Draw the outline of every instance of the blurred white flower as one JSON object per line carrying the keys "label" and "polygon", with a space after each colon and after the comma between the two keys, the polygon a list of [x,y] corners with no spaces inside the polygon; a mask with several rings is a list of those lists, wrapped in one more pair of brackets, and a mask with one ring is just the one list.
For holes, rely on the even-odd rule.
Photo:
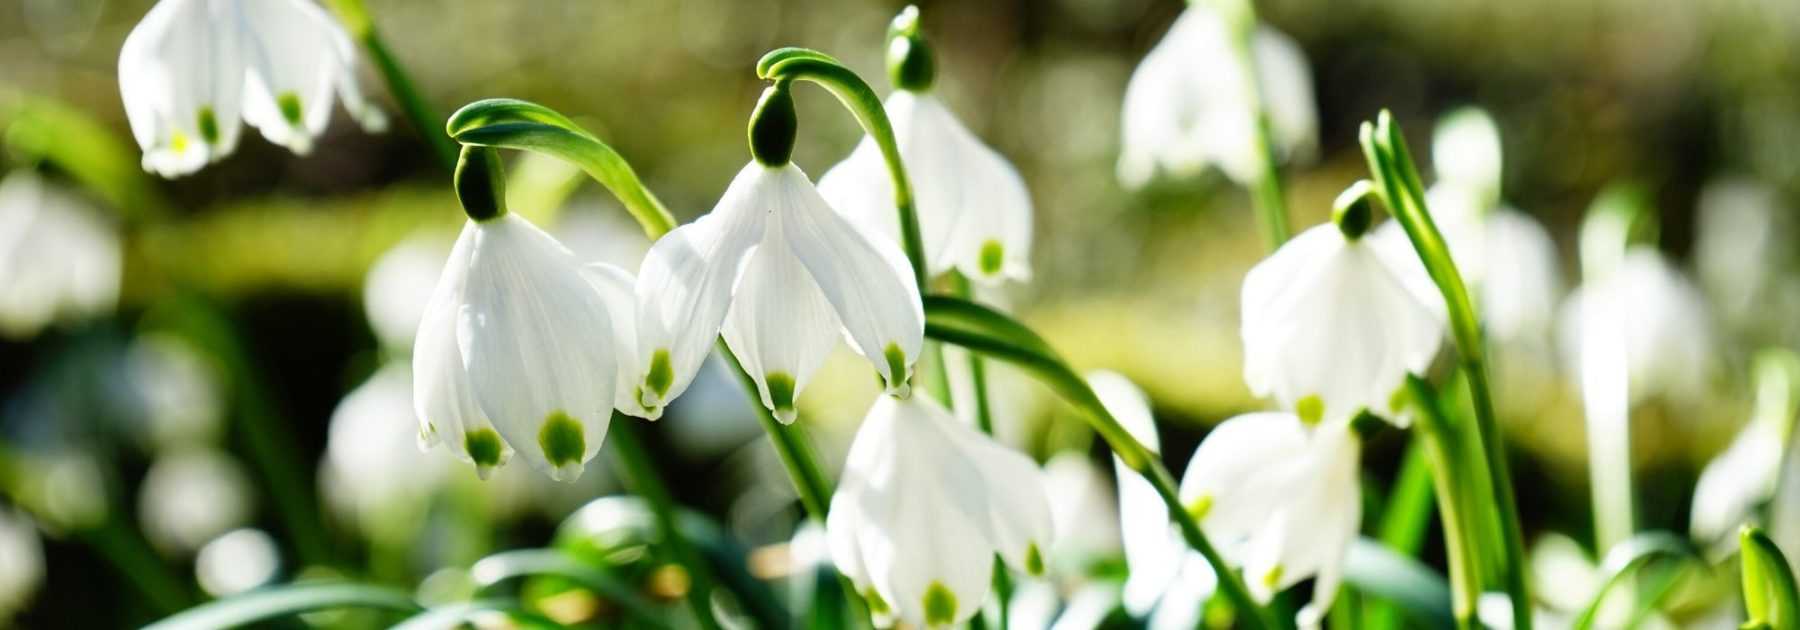
{"label": "blurred white flower", "polygon": [[253,499],[250,481],[240,464],[222,452],[206,449],[191,449],[161,455],[153,462],[143,481],[139,498],[139,518],[145,534],[159,549],[172,554],[191,553],[222,533],[247,524],[252,516]]}
{"label": "blurred white flower", "polygon": [[457,457],[473,463],[483,476],[518,452],[535,468],[562,482],[580,477],[585,463],[596,455],[610,423],[619,386],[619,357],[630,356],[629,315],[629,274],[605,264],[580,265],[566,247],[518,215],[507,213],[484,220],[468,220],[450,255],[420,325],[413,352],[414,400],[423,445],[433,445],[447,433]]}
{"label": "blurred white flower", "polygon": [[[1216,9],[1204,3],[1190,3],[1160,42],[1146,56],[1130,78],[1124,98],[1119,178],[1128,186],[1144,185],[1160,170],[1179,176],[1193,175],[1215,164],[1238,183],[1249,184],[1260,172],[1256,134],[1258,124],[1251,107],[1252,98],[1260,99],[1268,116],[1273,147],[1278,157],[1291,161],[1309,160],[1317,150],[1318,122],[1310,71],[1303,51],[1290,38],[1268,27],[1257,27],[1251,38],[1251,53],[1258,76],[1248,81],[1232,40],[1232,27]],[[1252,84],[1260,92],[1251,95]]]}
{"label": "blurred white flower", "polygon": [[1444,114],[1433,129],[1432,158],[1438,180],[1450,183],[1476,192],[1479,203],[1490,206],[1500,199],[1503,170],[1503,152],[1498,126],[1486,111],[1474,107],[1464,107]]}
{"label": "blurred white flower", "polygon": [[417,423],[410,418],[413,412],[411,367],[407,362],[391,362],[345,396],[331,415],[320,484],[328,505],[367,529],[382,523],[384,518],[407,517],[447,479],[446,461],[435,453],[422,453],[417,447]]}
{"label": "blurred white flower", "polygon": [[1779,474],[1784,444],[1779,428],[1770,423],[1754,421],[1744,426],[1728,448],[1709,462],[1702,471],[1695,488],[1690,519],[1690,531],[1697,540],[1712,541],[1731,533],[1752,514],[1752,510],[1774,493]]}
{"label": "blurred white flower", "polygon": [[1242,286],[1241,315],[1245,380],[1254,395],[1273,396],[1282,408],[1292,409],[1310,422],[1321,419],[1346,420],[1363,409],[1401,422],[1391,404],[1407,373],[1421,373],[1435,357],[1444,333],[1443,322],[1407,287],[1389,250],[1359,238],[1348,237],[1336,224],[1326,223],[1304,231],[1249,271]]}
{"label": "blurred white flower", "polygon": [[[1472,291],[1487,334],[1497,341],[1544,345],[1554,326],[1557,304],[1564,290],[1555,245],[1548,231],[1536,219],[1508,206],[1483,207],[1480,192],[1447,181],[1433,186],[1426,194],[1430,214],[1446,241],[1454,263]],[[1382,248],[1409,289],[1442,320],[1448,319],[1442,295],[1429,276],[1398,221],[1386,221],[1372,235],[1373,243]]]}
{"label": "blurred white flower", "polygon": [[121,95],[133,133],[144,153],[143,168],[167,177],[190,173],[233,152],[238,139],[240,118],[260,130],[268,140],[303,155],[328,123],[335,92],[355,119],[371,132],[386,128],[385,116],[364,100],[355,80],[355,48],[346,33],[318,5],[306,0],[160,0],[130,33],[121,48],[118,71]]}
{"label": "blurred white flower", "polygon": [[34,522],[23,513],[0,507],[0,624],[6,624],[13,615],[24,609],[41,585],[45,576],[45,559],[40,537]]}
{"label": "blurred white flower", "polygon": [[140,404],[143,424],[139,429],[149,445],[160,450],[215,442],[224,428],[224,392],[217,366],[188,340],[171,334],[149,333],[135,338],[125,356],[126,377]]}
{"label": "blurred white flower", "polygon": [[832,498],[827,527],[833,562],[871,601],[871,608],[884,608],[895,617],[915,626],[938,628],[963,622],[978,612],[987,598],[996,553],[1010,566],[1036,576],[1046,570],[1044,552],[1053,542],[1053,523],[1038,469],[1030,459],[998,444],[955,419],[947,410],[924,397],[899,398],[881,395],[872,406],[851,447],[837,492]]}
{"label": "blurred white flower", "polygon": [[1239,415],[1216,426],[1196,451],[1185,472],[1180,489],[1180,498],[1229,562],[1242,567],[1252,595],[1266,604],[1276,593],[1310,577],[1316,577],[1312,601],[1297,613],[1297,624],[1303,628],[1316,628],[1339,591],[1345,555],[1360,526],[1359,440],[1346,421],[1330,421],[1310,427],[1293,413],[1265,412]]}
{"label": "blurred white flower", "polygon": [[[1029,258],[1032,224],[1032,205],[1026,185],[1013,165],[967,130],[932,92],[896,91],[884,102],[914,192],[917,217],[924,243],[928,273],[935,275],[955,270],[976,281],[1029,280],[1031,274]],[[892,183],[880,150],[867,135],[848,157],[825,173],[819,180],[819,191],[834,208],[885,235],[889,241],[898,242],[900,234]]]}
{"label": "blurred white flower", "polygon": [[1061,565],[1069,576],[1079,577],[1084,570],[1095,562],[1116,557],[1122,552],[1117,502],[1105,472],[1081,453],[1065,451],[1054,456],[1045,464],[1042,478],[1050,504],[1055,540],[1050,555],[1054,565]]}
{"label": "blurred white flower", "polygon": [[223,597],[247,591],[271,582],[280,568],[280,559],[277,545],[273,538],[261,530],[250,528],[232,530],[209,542],[200,549],[195,559],[195,576],[202,589],[212,597]]}
{"label": "blurred white flower", "polygon": [[122,271],[122,247],[114,228],[87,200],[27,170],[10,172],[0,183],[0,337],[29,338],[57,320],[85,318],[111,312],[117,303]]}
{"label": "blurred white flower", "polygon": [[1694,248],[1698,278],[1725,320],[1734,325],[1745,326],[1771,316],[1770,299],[1778,297],[1776,284],[1791,281],[1785,271],[1791,269],[1793,254],[1791,210],[1783,205],[1776,190],[1752,180],[1736,178],[1724,178],[1707,182],[1699,197]]}
{"label": "blurred white flower", "polygon": [[1605,327],[1620,332],[1630,402],[1638,402],[1655,395],[1667,395],[1683,401],[1704,400],[1718,366],[1712,320],[1700,291],[1653,247],[1638,246],[1627,251],[1615,269],[1602,278],[1585,282],[1563,303],[1558,333],[1569,374],[1581,374],[1583,349],[1582,312],[1591,306],[1605,310],[1596,314]]}
{"label": "blurred white flower", "polygon": [[409,351],[413,342],[438,279],[442,274],[449,247],[447,241],[427,235],[416,235],[402,240],[374,261],[365,278],[362,295],[365,314],[376,337],[384,347]]}
{"label": "blurred white flower", "polygon": [[795,420],[794,400],[842,335],[871,362],[890,392],[903,394],[923,343],[923,317],[918,288],[904,254],[893,240],[876,235],[832,210],[800,169],[789,162],[775,167],[754,160],[737,175],[712,213],[670,232],[652,246],[637,281],[638,319],[637,400],[653,415],[688,386],[722,328],[725,340],[757,385],[763,404],[785,423]]}

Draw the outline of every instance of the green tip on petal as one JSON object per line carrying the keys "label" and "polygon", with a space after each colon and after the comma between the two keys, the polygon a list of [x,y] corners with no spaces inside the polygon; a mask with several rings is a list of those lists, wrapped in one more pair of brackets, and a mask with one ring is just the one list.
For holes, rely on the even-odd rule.
{"label": "green tip on petal", "polygon": [[875,588],[872,587],[864,589],[863,596],[869,608],[870,612],[876,615],[887,615],[891,613],[891,609]]}
{"label": "green tip on petal", "polygon": [[182,154],[186,152],[190,143],[188,136],[179,130],[172,131],[169,143],[169,147],[172,152],[176,154]]}
{"label": "green tip on petal", "polygon": [[1405,410],[1411,400],[1410,393],[1404,383],[1390,395],[1388,402],[1388,411],[1393,414],[1398,414]]}
{"label": "green tip on petal", "polygon": [[1284,570],[1283,565],[1277,564],[1269,568],[1269,570],[1261,577],[1263,584],[1273,591],[1280,583]]}
{"label": "green tip on petal", "polygon": [[1203,521],[1213,506],[1214,502],[1214,497],[1209,494],[1201,496],[1187,506],[1187,510],[1191,517],[1196,521]]}
{"label": "green tip on petal", "polygon": [[1324,409],[1324,403],[1318,395],[1309,395],[1296,402],[1295,412],[1304,423],[1310,425],[1316,425],[1323,419]]}
{"label": "green tip on petal", "polygon": [[940,581],[933,581],[928,587],[923,597],[923,603],[926,623],[931,626],[941,626],[954,624],[957,608],[956,596]]}
{"label": "green tip on petal", "polygon": [[212,107],[203,105],[198,111],[197,118],[197,129],[202,139],[209,144],[218,144],[220,137],[220,131],[216,115]]}
{"label": "green tip on petal", "polygon": [[890,394],[899,397],[904,398],[910,395],[910,388],[908,384],[907,357],[904,351],[895,343],[890,343],[884,350],[883,354],[888,370],[886,386]]}
{"label": "green tip on petal", "polygon": [[797,417],[794,402],[796,382],[792,376],[784,372],[770,372],[765,375],[764,380],[768,393],[773,413],[783,424],[791,424]]}
{"label": "green tip on petal", "polygon": [[581,460],[586,450],[584,427],[575,419],[563,411],[557,410],[548,414],[538,436],[538,440],[545,458],[555,470],[553,477],[562,481],[572,481],[575,476],[579,476]]}
{"label": "green tip on petal", "polygon": [[981,272],[986,275],[998,275],[1003,268],[1005,247],[997,240],[988,240],[982,245],[979,255],[979,263]]}
{"label": "green tip on petal", "polygon": [[472,431],[465,432],[463,448],[473,461],[476,467],[478,476],[485,480],[494,468],[499,465],[502,452],[502,442],[498,434],[493,429],[480,429]]}
{"label": "green tip on petal", "polygon": [[1028,545],[1024,560],[1025,569],[1028,574],[1035,577],[1043,575],[1045,571],[1045,563],[1040,549],[1034,541]]}
{"label": "green tip on petal", "polygon": [[[659,349],[654,352],[651,359],[651,363],[644,380],[644,384],[657,398],[653,406],[660,407],[661,398],[667,395],[674,378],[670,353],[668,349]],[[652,403],[643,403],[640,390],[640,402],[651,407]]]}
{"label": "green tip on petal", "polygon": [[302,118],[303,110],[300,98],[297,93],[290,91],[280,94],[277,98],[277,106],[283,118],[292,125],[298,126],[302,124]]}

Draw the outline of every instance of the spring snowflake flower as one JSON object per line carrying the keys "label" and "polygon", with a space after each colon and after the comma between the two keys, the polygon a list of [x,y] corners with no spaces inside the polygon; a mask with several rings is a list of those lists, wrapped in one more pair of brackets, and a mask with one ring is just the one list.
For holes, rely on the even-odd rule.
{"label": "spring snowflake flower", "polygon": [[1587,281],[1572,294],[1562,307],[1559,334],[1569,374],[1581,374],[1584,350],[1591,344],[1584,343],[1582,312],[1593,307],[1598,325],[1614,327],[1622,357],[1630,401],[1636,403],[1655,395],[1667,395],[1686,402],[1704,399],[1717,368],[1712,318],[1702,293],[1684,274],[1653,247],[1637,246],[1627,251],[1615,269],[1600,279]]}
{"label": "spring snowflake flower", "polygon": [[[413,351],[414,400],[423,445],[432,445],[447,435],[456,456],[474,464],[483,476],[518,452],[535,468],[562,482],[579,478],[585,463],[596,455],[608,429],[614,407],[630,412],[627,400],[617,400],[620,357],[631,356],[630,274],[602,262],[583,266],[566,247],[528,221],[500,207],[468,208],[490,200],[463,200],[471,217],[457,240],[421,322]],[[501,177],[497,171],[475,175],[480,169],[460,169],[459,191],[465,176]],[[481,153],[465,151],[465,161]]]}
{"label": "spring snowflake flower", "polygon": [[1188,465],[1180,487],[1180,497],[1230,562],[1243,568],[1251,594],[1266,604],[1275,594],[1309,577],[1315,577],[1313,601],[1298,611],[1297,622],[1302,628],[1317,627],[1340,588],[1345,555],[1360,525],[1359,440],[1345,419],[1310,426],[1298,416],[1284,411],[1244,414],[1221,423],[1205,438]]}
{"label": "spring snowflake flower", "polygon": [[857,433],[847,457],[842,481],[832,499],[827,528],[833,562],[870,600],[871,608],[915,626],[937,628],[962,623],[978,612],[987,597],[996,553],[1010,566],[1038,576],[1044,572],[1053,526],[1048,499],[1042,490],[1041,473],[1029,458],[1006,448],[955,419],[947,410],[923,397],[902,398],[879,396]]}
{"label": "spring snowflake flower", "polygon": [[[899,244],[865,229],[832,209],[804,173],[783,155],[761,153],[736,176],[712,213],[668,233],[650,248],[636,283],[638,370],[632,395],[651,418],[690,384],[721,328],[726,342],[756,383],[762,403],[784,423],[796,419],[794,401],[843,333],[854,349],[870,360],[889,392],[903,396],[923,342],[923,315],[919,289]],[[769,88],[757,113],[785,107],[791,124],[792,102],[785,89]]]}
{"label": "spring snowflake flower", "polygon": [[1260,171],[1252,97],[1261,99],[1268,116],[1276,155],[1295,161],[1309,159],[1317,149],[1318,122],[1308,65],[1301,48],[1285,35],[1266,27],[1256,27],[1249,46],[1259,75],[1248,81],[1235,52],[1229,18],[1205,3],[1191,3],[1161,40],[1142,61],[1129,80],[1123,104],[1122,149],[1117,176],[1130,187],[1147,183],[1159,169],[1178,176],[1193,175],[1215,164],[1238,183],[1250,183]]}
{"label": "spring snowflake flower", "polygon": [[320,484],[328,504],[337,512],[368,531],[417,506],[447,479],[449,462],[435,453],[417,452],[415,423],[405,421],[413,410],[413,382],[410,363],[403,361],[386,364],[345,396],[332,413],[328,430],[325,456],[320,468]]}
{"label": "spring snowflake flower", "polygon": [[1283,408],[1292,409],[1311,422],[1324,418],[1344,420],[1365,409],[1380,415],[1391,415],[1394,396],[1408,373],[1422,373],[1434,358],[1444,333],[1443,323],[1405,284],[1391,253],[1360,238],[1369,221],[1367,202],[1359,202],[1360,209],[1341,213],[1337,224],[1321,224],[1298,235],[1248,272],[1243,285],[1241,308],[1246,383],[1255,395],[1274,397]]}
{"label": "spring snowflake flower", "polygon": [[0,181],[0,337],[30,338],[55,321],[90,317],[110,312],[117,303],[122,271],[122,246],[114,229],[86,200],[29,171],[14,171]]}
{"label": "spring snowflake flower", "polygon": [[[917,34],[917,10],[910,8],[896,18],[889,48],[904,47],[912,55],[890,60],[890,72],[898,89],[884,103],[914,192],[916,210],[925,248],[927,272],[935,275],[956,269],[971,279],[992,283],[1003,279],[1028,280],[1033,207],[1025,183],[1011,163],[965,128],[934,94],[930,54]],[[879,226],[889,240],[897,240],[900,233],[891,180],[877,143],[867,135],[849,156],[819,179],[819,191],[836,209],[870,226]],[[922,65],[910,73],[908,63]]]}
{"label": "spring snowflake flower", "polygon": [[118,71],[122,98],[133,133],[144,153],[143,168],[166,177],[188,174],[231,153],[238,142],[240,119],[259,129],[268,140],[303,155],[328,124],[334,93],[358,122],[371,132],[386,128],[385,116],[364,100],[354,75],[355,51],[349,36],[318,5],[306,0],[160,0],[131,32],[121,50]]}

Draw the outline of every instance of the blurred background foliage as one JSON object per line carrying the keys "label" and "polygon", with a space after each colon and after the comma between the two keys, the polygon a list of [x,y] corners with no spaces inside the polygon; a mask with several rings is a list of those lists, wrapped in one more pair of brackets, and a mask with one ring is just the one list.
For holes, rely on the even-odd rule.
{"label": "blurred background foliage", "polygon": [[[429,512],[475,510],[420,539],[387,540],[342,516],[318,523],[284,521],[282,502],[321,502],[313,465],[326,457],[329,421],[343,396],[391,357],[364,316],[365,278],[377,256],[421,232],[443,238],[463,219],[440,169],[410,127],[372,136],[340,119],[304,158],[247,133],[236,155],[195,175],[134,190],[94,191],[129,226],[119,315],[0,344],[2,477],[49,532],[100,532],[138,522],[157,550],[141,561],[178,571],[210,536],[245,525],[269,531],[284,574],[366,564],[396,585],[505,547],[541,544],[572,507],[612,486],[599,459],[578,489],[525,478],[477,483],[468,468],[446,466],[460,502],[435,499]],[[1258,2],[1262,19],[1298,40],[1311,64],[1321,123],[1320,160],[1283,170],[1296,227],[1323,221],[1333,195],[1365,172],[1354,129],[1383,107],[1392,109],[1422,148],[1436,116],[1462,104],[1488,109],[1505,141],[1504,198],[1552,228],[1568,287],[1578,283],[1575,229],[1601,189],[1617,181],[1637,182],[1660,223],[1660,247],[1693,271],[1703,190],[1724,177],[1766,188],[1782,229],[1768,236],[1783,289],[1746,315],[1717,314],[1717,370],[1701,400],[1640,403],[1634,435],[1643,526],[1683,530],[1694,476],[1747,416],[1749,352],[1796,342],[1792,213],[1800,196],[1800,4],[1785,0],[1347,0]],[[1262,406],[1242,386],[1236,302],[1243,274],[1263,254],[1245,193],[1217,174],[1127,192],[1115,179],[1121,95],[1131,70],[1183,8],[1175,0],[920,2],[940,63],[940,92],[965,124],[1020,167],[1037,208],[1034,282],[999,296],[1080,367],[1117,369],[1149,390],[1165,429],[1165,451],[1177,469],[1212,422]],[[462,2],[369,0],[392,49],[441,113],[485,96],[528,98],[569,114],[617,148],[684,221],[708,210],[745,159],[744,122],[762,86],[752,67],[766,49],[802,44],[837,55],[885,93],[881,38],[897,4],[862,1],[691,0]],[[152,3],[145,0],[0,0],[0,125],[66,110],[96,122],[97,141],[131,149],[115,73],[121,41]],[[681,502],[713,515],[751,545],[786,541],[797,513],[781,471],[728,378],[697,389],[654,431],[653,444]],[[1502,375],[1500,394],[1529,532],[1560,531],[1588,539],[1585,451],[1585,434],[1572,377],[1553,360]],[[213,408],[210,428],[177,440],[207,449],[193,513],[237,502],[201,540],[159,541],[147,498],[169,453],[131,428],[172,384],[132,385],[178,370],[145,355],[177,346]],[[160,613],[156,599],[137,598],[81,535],[48,538],[49,582],[16,622],[29,627],[100,627],[139,623]],[[998,368],[1002,435],[1042,459],[1066,449],[1099,454],[1083,425],[1036,386]],[[565,208],[523,206],[589,254],[634,262],[644,245],[603,190],[584,184]],[[861,369],[826,369],[802,402],[827,465],[836,466],[873,387]],[[860,131],[821,91],[801,95],[801,137],[794,161],[816,176],[849,152]],[[3,168],[32,169],[34,150],[105,154],[78,135],[39,138],[15,124]],[[1377,438],[1366,458],[1372,476],[1391,475],[1403,440]],[[167,601],[193,601],[185,586],[172,585]]]}

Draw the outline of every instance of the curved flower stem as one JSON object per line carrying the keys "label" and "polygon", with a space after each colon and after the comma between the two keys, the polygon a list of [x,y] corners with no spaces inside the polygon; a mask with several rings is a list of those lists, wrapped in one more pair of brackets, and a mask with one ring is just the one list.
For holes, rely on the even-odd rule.
{"label": "curved flower stem", "polygon": [[1440,518],[1445,534],[1445,544],[1451,584],[1453,613],[1459,628],[1474,628],[1476,611],[1481,588],[1473,538],[1463,503],[1469,498],[1457,489],[1464,487],[1459,480],[1461,470],[1455,463],[1461,461],[1460,444],[1453,427],[1442,412],[1436,392],[1428,382],[1414,375],[1408,375],[1406,388],[1416,414],[1416,427],[1432,469],[1432,480],[1438,500]]}
{"label": "curved flower stem", "polygon": [[[1246,84],[1241,91],[1254,123],[1254,142],[1256,179],[1250,187],[1252,202],[1262,227],[1265,240],[1270,251],[1278,249],[1290,236],[1286,205],[1272,135],[1272,124],[1262,97],[1258,69],[1252,45],[1257,19],[1253,2],[1249,0],[1227,0],[1218,3],[1232,29],[1232,44],[1234,55],[1241,69],[1240,75]],[[1206,0],[1191,0],[1192,4]]]}
{"label": "curved flower stem", "polygon": [[443,120],[418,91],[410,77],[388,49],[362,0],[327,0],[326,4],[332,8],[351,36],[360,43],[387,84],[391,93],[398,102],[402,111],[438,161],[447,170],[454,170],[459,150],[448,138],[437,134],[439,121]]}
{"label": "curved flower stem", "polygon": [[1523,630],[1531,629],[1531,601],[1526,581],[1522,531],[1503,441],[1498,427],[1487,372],[1484,342],[1477,314],[1443,237],[1434,224],[1427,208],[1423,187],[1404,140],[1389,111],[1383,110],[1373,124],[1365,122],[1359,134],[1372,175],[1380,185],[1385,202],[1406,232],[1427,271],[1444,296],[1461,367],[1466,376],[1475,412],[1475,426],[1501,526],[1500,541],[1506,556],[1504,571],[1506,591],[1513,602],[1514,627]]}
{"label": "curved flower stem", "polygon": [[634,493],[644,498],[651,508],[663,541],[690,576],[690,585],[684,595],[700,626],[708,630],[721,628],[712,612],[711,595],[714,579],[709,566],[701,559],[687,539],[680,532],[673,498],[650,460],[632,419],[614,411],[610,439],[621,475]]}

